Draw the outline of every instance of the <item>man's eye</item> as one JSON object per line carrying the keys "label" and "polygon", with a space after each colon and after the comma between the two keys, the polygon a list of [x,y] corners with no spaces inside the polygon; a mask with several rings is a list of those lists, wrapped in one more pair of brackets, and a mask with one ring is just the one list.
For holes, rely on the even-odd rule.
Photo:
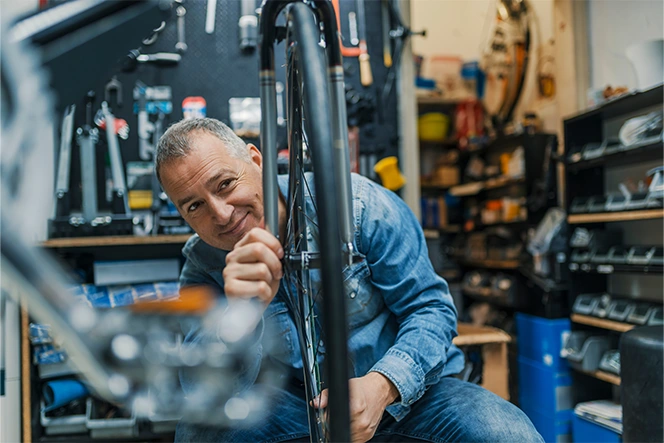
{"label": "man's eye", "polygon": [[221,191],[227,188],[232,183],[233,179],[229,179],[222,181],[219,186],[219,191]]}
{"label": "man's eye", "polygon": [[197,202],[195,202],[190,205],[187,210],[188,210],[189,214],[190,213],[194,212],[198,207],[201,204]]}

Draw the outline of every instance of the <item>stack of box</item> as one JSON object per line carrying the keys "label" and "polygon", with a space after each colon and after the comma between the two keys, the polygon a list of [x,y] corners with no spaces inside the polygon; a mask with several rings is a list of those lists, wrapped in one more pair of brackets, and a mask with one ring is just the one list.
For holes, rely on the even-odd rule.
{"label": "stack of box", "polygon": [[519,405],[533,423],[546,442],[571,441],[573,408],[572,379],[566,359],[561,357],[561,350],[566,339],[570,332],[570,319],[546,319],[519,313],[516,317],[517,325],[518,351]]}

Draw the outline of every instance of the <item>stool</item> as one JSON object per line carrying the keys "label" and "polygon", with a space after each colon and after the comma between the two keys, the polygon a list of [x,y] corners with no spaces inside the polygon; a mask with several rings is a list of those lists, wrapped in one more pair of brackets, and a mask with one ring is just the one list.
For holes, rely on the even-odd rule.
{"label": "stool", "polygon": [[453,339],[453,343],[457,346],[461,347],[466,346],[482,346],[482,357],[483,361],[482,378],[482,386],[488,390],[509,401],[508,373],[509,375],[507,344],[511,341],[511,337],[506,332],[496,328],[485,326],[477,326],[465,323],[458,323],[458,336]]}

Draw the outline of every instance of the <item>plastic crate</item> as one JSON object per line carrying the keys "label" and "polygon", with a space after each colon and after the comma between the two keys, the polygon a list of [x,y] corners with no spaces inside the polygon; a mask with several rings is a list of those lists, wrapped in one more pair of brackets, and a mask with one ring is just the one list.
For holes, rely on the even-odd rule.
{"label": "plastic crate", "polygon": [[524,408],[523,411],[529,417],[536,429],[547,443],[565,443],[572,442],[572,423],[571,419],[561,420],[558,418],[545,415],[533,410]]}
{"label": "plastic crate", "polygon": [[518,346],[518,355],[539,363],[553,369],[567,370],[568,364],[565,358],[561,357],[561,351],[571,328],[569,319],[547,319],[520,313],[516,313],[516,319]]}
{"label": "plastic crate", "polygon": [[573,398],[572,379],[569,371],[557,371],[524,357],[518,357],[519,393],[519,405],[524,409],[532,410],[547,416],[554,417],[558,421],[570,420],[573,412]]}
{"label": "plastic crate", "polygon": [[139,431],[135,412],[133,409],[130,418],[101,418],[98,413],[99,401],[92,398],[88,398],[88,402],[86,422],[86,427],[89,429],[91,438],[110,439],[138,437]]}
{"label": "plastic crate", "polygon": [[78,415],[63,416],[57,417],[50,417],[46,415],[43,400],[40,404],[40,423],[43,428],[46,435],[78,434],[87,433],[86,420],[88,406],[86,406],[86,413]]}
{"label": "plastic crate", "polygon": [[601,425],[592,422],[576,415],[575,414],[572,421],[573,433],[573,441],[576,443],[592,443],[596,442],[611,443],[619,443],[623,441],[621,435],[610,429]]}

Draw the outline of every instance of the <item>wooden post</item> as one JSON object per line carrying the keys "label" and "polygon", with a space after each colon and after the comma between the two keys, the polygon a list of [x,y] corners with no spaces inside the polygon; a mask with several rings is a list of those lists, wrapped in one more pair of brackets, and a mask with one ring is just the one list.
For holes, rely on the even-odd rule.
{"label": "wooden post", "polygon": [[29,339],[29,319],[27,310],[23,307],[21,309],[21,397],[22,419],[22,436],[23,442],[32,442],[31,423],[31,381],[30,373],[31,361]]}

